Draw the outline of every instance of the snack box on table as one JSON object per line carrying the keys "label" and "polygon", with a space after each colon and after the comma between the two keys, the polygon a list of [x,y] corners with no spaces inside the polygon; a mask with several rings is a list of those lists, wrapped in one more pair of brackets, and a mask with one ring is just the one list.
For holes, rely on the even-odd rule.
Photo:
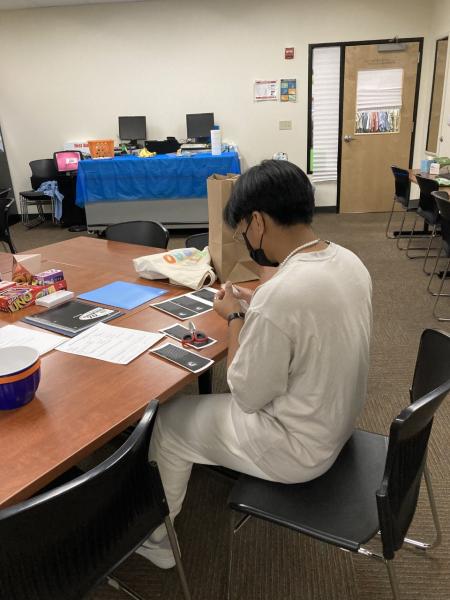
{"label": "snack box on table", "polygon": [[64,275],[62,270],[58,269],[50,269],[40,273],[34,274],[32,280],[32,285],[47,285],[59,281],[64,280]]}
{"label": "snack box on table", "polygon": [[58,291],[67,289],[67,285],[65,280],[61,280],[47,285],[28,285],[16,284],[0,291],[0,310],[7,312],[14,312],[34,304],[36,299]]}

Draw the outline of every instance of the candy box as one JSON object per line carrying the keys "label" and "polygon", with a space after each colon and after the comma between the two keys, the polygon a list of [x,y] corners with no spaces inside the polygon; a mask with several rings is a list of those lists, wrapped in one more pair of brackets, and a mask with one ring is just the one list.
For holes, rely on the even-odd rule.
{"label": "candy box", "polygon": [[0,291],[0,310],[7,312],[14,312],[34,304],[36,299],[63,289],[67,289],[67,285],[65,279],[51,284],[42,286],[25,285],[17,284]]}
{"label": "candy box", "polygon": [[50,269],[33,275],[32,285],[47,285],[64,279],[64,275],[62,270],[58,269]]}

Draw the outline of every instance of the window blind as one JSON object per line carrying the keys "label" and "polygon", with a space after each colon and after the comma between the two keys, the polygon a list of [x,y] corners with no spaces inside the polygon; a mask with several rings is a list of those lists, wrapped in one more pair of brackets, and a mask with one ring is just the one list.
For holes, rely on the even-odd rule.
{"label": "window blind", "polygon": [[312,124],[313,128],[312,141],[313,158],[312,165],[312,178],[313,182],[332,181],[337,181],[337,167],[339,124],[340,65],[340,46],[316,48],[313,51],[312,67],[313,71],[312,94]]}

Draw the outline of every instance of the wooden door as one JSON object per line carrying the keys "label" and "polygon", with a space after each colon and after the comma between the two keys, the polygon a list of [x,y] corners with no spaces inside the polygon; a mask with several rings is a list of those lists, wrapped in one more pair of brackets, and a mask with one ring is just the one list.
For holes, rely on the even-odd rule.
{"label": "wooden door", "polygon": [[419,42],[403,43],[404,49],[386,52],[380,51],[380,44],[345,46],[345,61],[341,150],[340,195],[340,213],[383,212],[390,210],[392,203],[393,179],[390,167],[394,165],[408,169],[414,125],[413,121],[417,71],[419,60]]}

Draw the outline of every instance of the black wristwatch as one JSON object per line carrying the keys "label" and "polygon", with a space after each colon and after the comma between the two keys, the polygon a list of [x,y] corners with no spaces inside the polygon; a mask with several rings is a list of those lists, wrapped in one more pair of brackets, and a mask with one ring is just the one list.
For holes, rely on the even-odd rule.
{"label": "black wristwatch", "polygon": [[227,318],[228,326],[232,320],[237,319],[245,319],[245,313],[241,312],[235,312],[228,314]]}

